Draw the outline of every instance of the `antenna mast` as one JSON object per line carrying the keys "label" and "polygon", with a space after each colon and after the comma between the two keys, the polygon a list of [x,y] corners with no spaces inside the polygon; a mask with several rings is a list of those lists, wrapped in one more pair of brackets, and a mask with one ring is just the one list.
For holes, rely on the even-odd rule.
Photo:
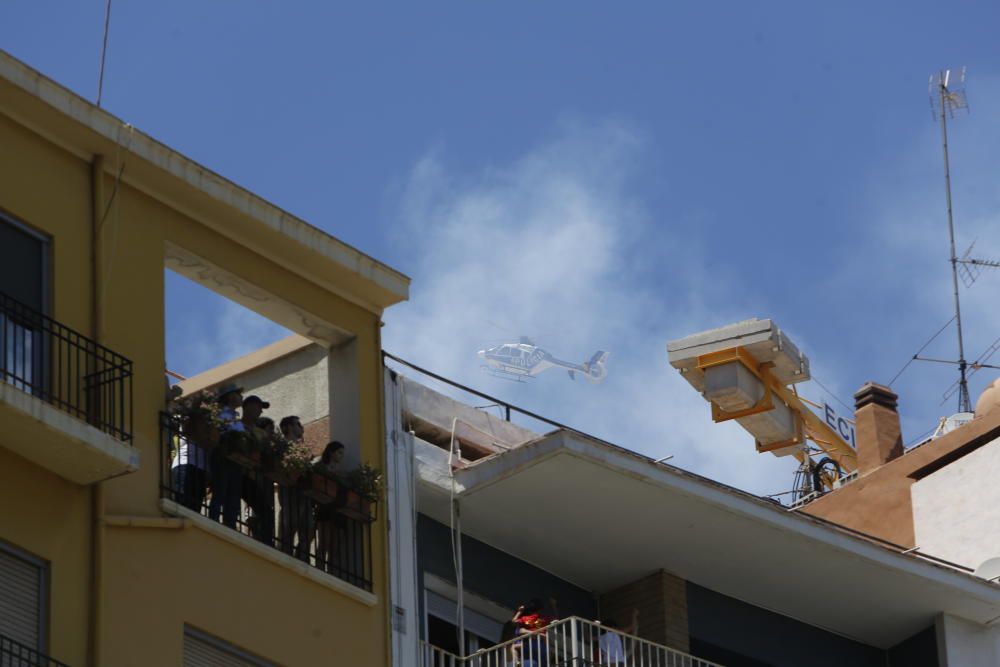
{"label": "antenna mast", "polygon": [[947,120],[949,116],[954,117],[955,109],[967,109],[968,105],[964,90],[965,72],[964,66],[957,78],[957,83],[949,88],[953,73],[949,70],[942,70],[931,77],[930,86],[931,103],[935,116],[939,117],[941,126],[948,225],[950,241],[950,260],[952,273],[959,356],[957,363],[959,369],[958,412],[971,412],[971,402],[968,389],[967,374],[968,364],[964,356],[964,344],[958,283],[958,269],[959,259],[956,255],[947,131]]}

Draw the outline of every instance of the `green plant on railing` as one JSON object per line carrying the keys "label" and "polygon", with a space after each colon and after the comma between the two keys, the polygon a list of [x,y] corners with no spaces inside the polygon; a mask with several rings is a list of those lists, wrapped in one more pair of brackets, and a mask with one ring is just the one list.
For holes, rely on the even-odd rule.
{"label": "green plant on railing", "polygon": [[348,476],[348,480],[352,489],[369,501],[376,502],[380,499],[383,485],[383,475],[381,471],[367,463],[364,463],[358,468],[350,472]]}
{"label": "green plant on railing", "polygon": [[221,415],[221,406],[215,393],[207,389],[173,400],[168,407],[169,413],[178,416],[183,419],[207,419],[215,428],[220,428],[224,425]]}
{"label": "green plant on railing", "polygon": [[281,459],[281,465],[284,470],[289,473],[305,473],[312,469],[312,462],[313,456],[311,450],[305,442],[294,442],[288,444],[284,449],[284,453]]}

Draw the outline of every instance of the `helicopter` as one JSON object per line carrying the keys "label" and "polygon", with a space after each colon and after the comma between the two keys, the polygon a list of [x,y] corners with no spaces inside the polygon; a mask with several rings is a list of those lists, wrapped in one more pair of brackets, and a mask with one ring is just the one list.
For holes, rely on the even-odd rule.
{"label": "helicopter", "polygon": [[525,337],[521,337],[518,343],[506,343],[478,351],[477,355],[486,362],[480,369],[497,377],[522,382],[535,377],[546,370],[556,367],[566,369],[570,378],[575,380],[576,373],[580,373],[592,383],[600,383],[607,375],[606,363],[608,352],[599,350],[593,354],[589,360],[581,364],[560,360]]}

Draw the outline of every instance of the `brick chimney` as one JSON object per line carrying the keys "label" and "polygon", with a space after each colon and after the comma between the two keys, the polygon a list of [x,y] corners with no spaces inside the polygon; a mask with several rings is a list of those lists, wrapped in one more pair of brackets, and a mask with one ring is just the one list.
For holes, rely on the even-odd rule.
{"label": "brick chimney", "polygon": [[859,474],[863,475],[902,455],[903,449],[900,420],[897,410],[897,402],[898,396],[887,387],[869,381],[854,395],[855,401],[856,434]]}

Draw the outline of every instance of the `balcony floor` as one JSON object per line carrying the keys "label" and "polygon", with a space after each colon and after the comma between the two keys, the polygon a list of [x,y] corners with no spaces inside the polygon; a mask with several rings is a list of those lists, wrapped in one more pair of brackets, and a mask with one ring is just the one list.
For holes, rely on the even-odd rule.
{"label": "balcony floor", "polygon": [[0,420],[5,426],[0,435],[1,446],[72,482],[85,485],[119,475],[136,471],[139,466],[139,451],[96,428],[9,384],[0,382]]}

